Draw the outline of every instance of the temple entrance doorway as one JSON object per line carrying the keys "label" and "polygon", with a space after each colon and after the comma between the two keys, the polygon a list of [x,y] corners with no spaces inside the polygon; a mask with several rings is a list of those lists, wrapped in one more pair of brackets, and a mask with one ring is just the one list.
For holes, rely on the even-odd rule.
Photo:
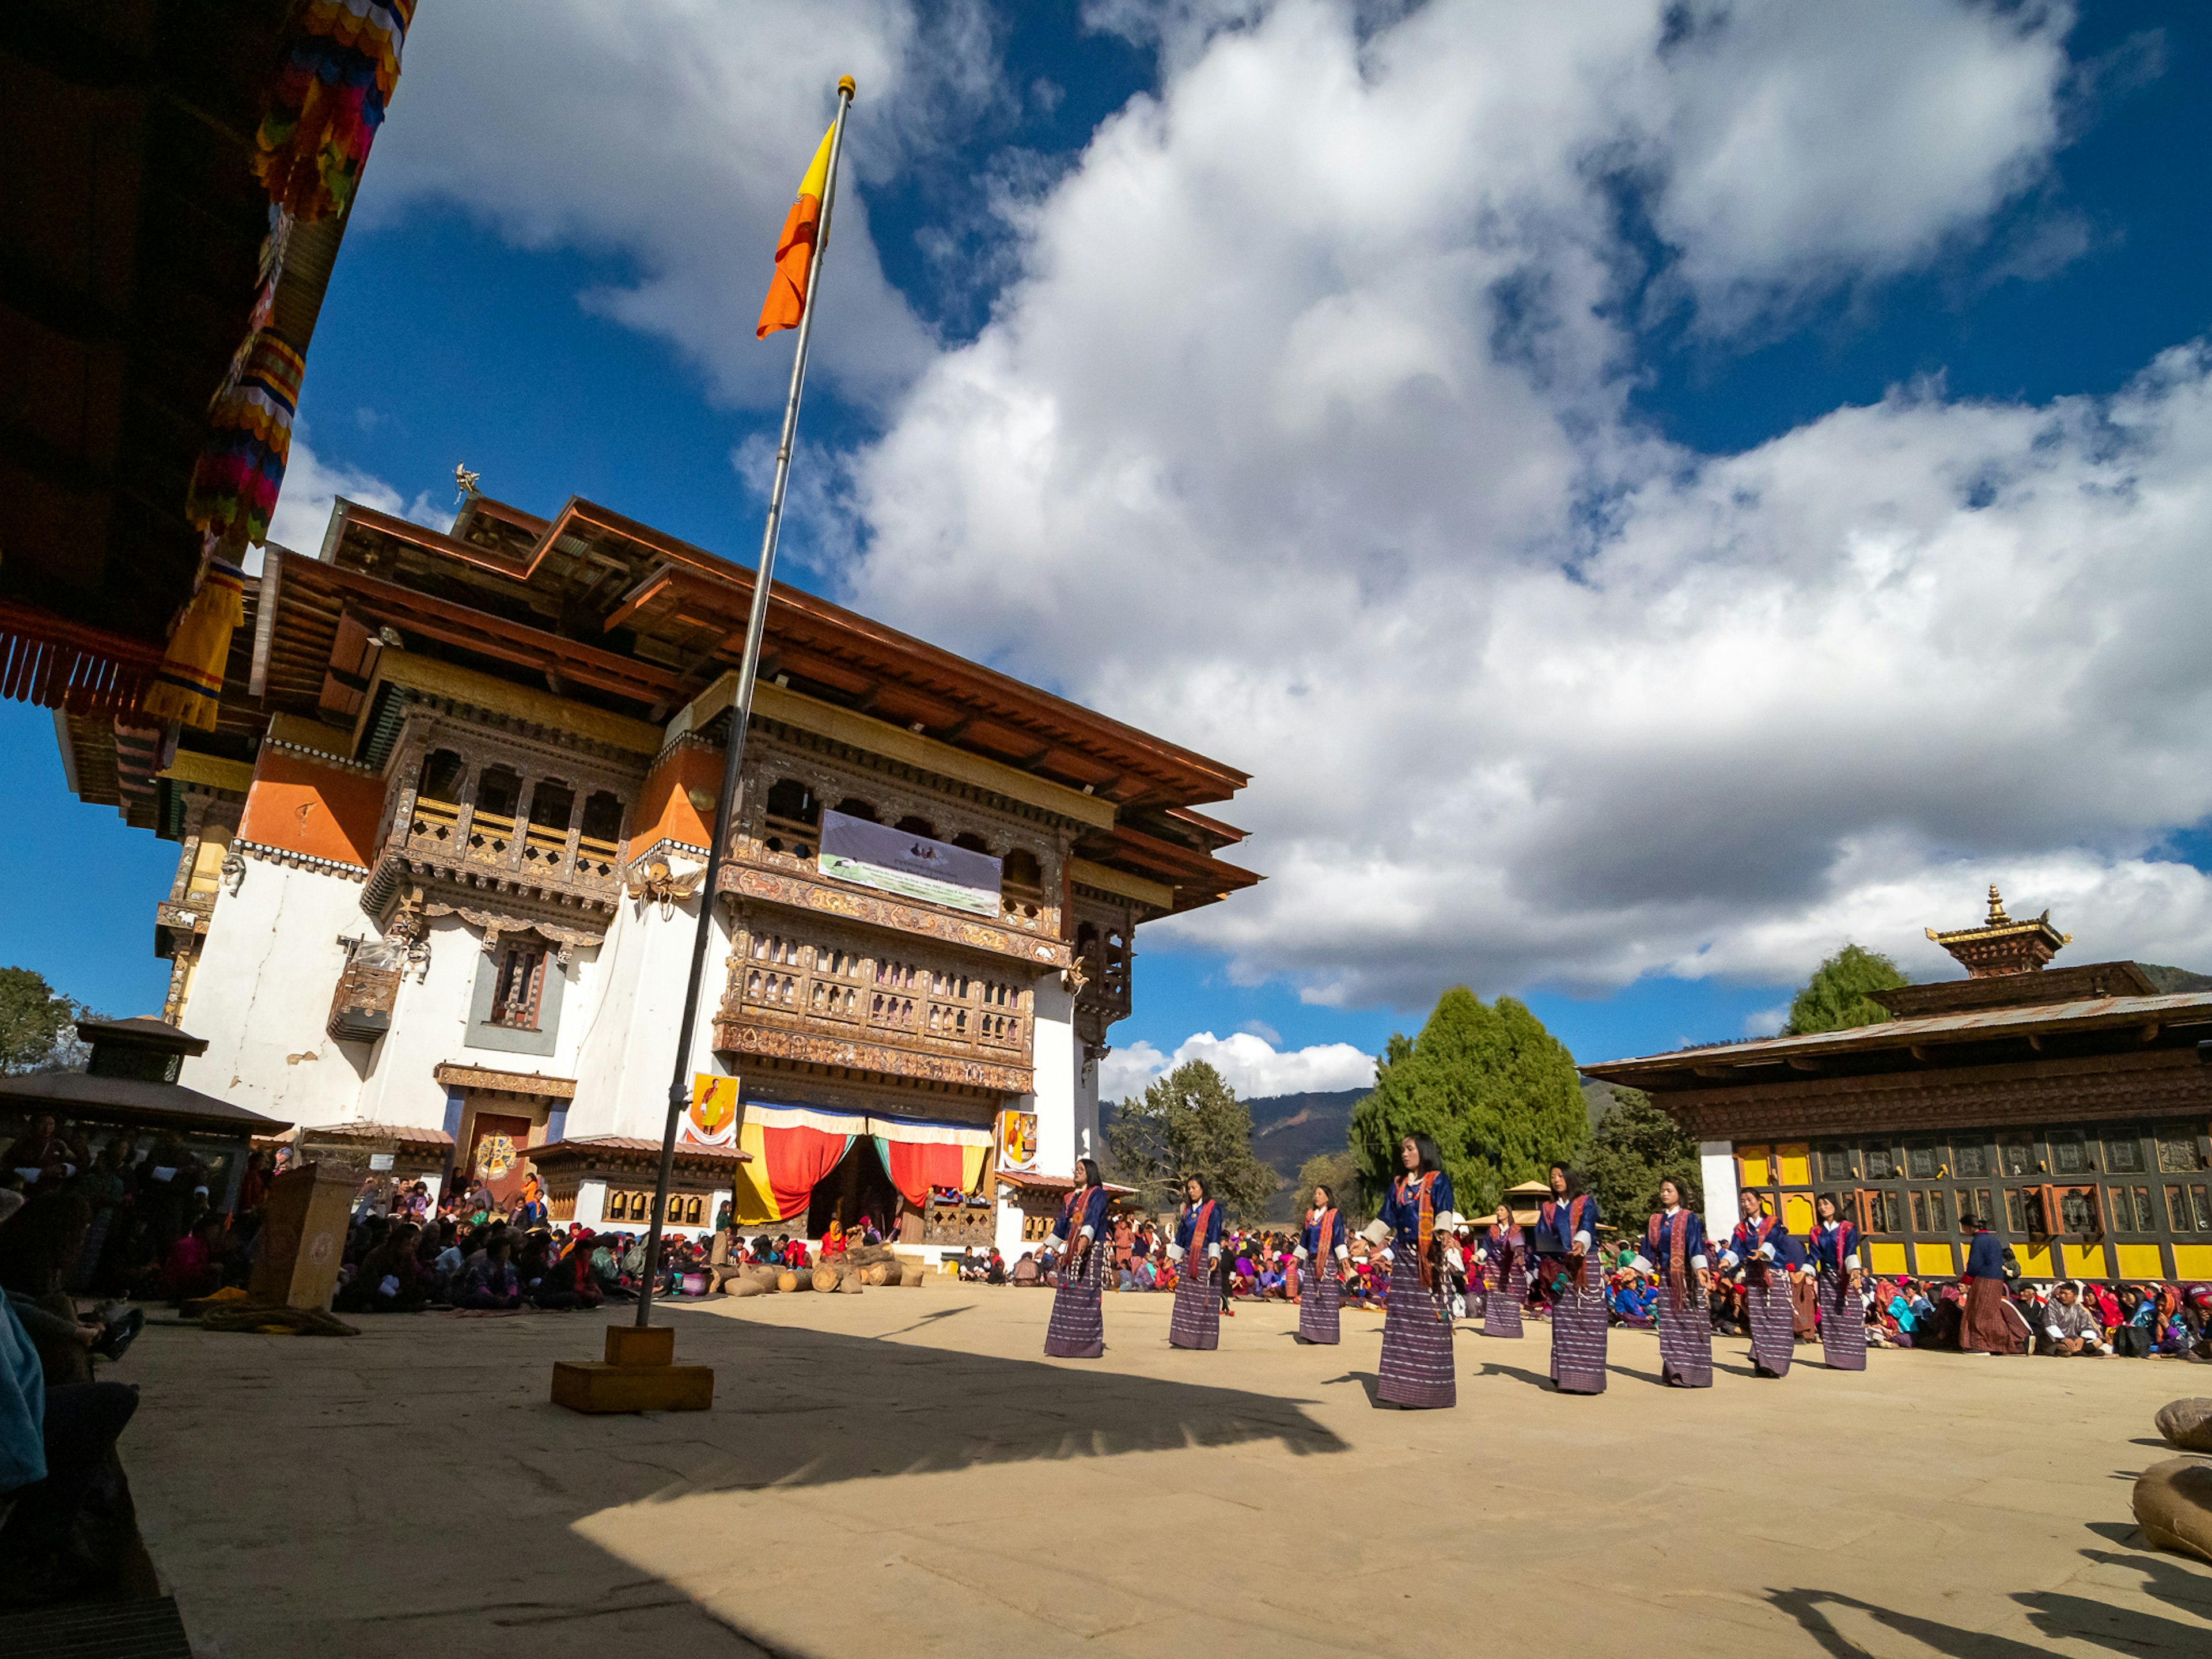
{"label": "temple entrance doorway", "polygon": [[880,1232],[893,1234],[901,1202],[872,1136],[855,1135],[843,1158],[814,1187],[807,1215],[807,1236],[817,1239],[824,1235],[833,1219],[849,1230],[864,1216],[871,1217]]}

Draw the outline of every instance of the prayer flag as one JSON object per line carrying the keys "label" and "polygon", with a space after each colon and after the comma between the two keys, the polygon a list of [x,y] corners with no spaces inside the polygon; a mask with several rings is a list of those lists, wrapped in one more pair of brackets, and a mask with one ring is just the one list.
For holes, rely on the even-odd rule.
{"label": "prayer flag", "polygon": [[798,326],[806,302],[809,271],[814,257],[836,128],[834,124],[823,137],[799,185],[798,194],[787,216],[775,252],[775,270],[757,328],[757,338],[763,338],[770,332]]}

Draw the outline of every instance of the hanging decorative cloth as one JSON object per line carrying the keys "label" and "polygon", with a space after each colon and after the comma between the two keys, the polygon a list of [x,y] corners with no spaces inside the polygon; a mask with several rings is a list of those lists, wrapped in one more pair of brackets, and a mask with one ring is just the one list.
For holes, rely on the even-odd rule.
{"label": "hanging decorative cloth", "polygon": [[301,356],[272,330],[264,328],[251,337],[235,374],[217,391],[209,410],[210,435],[195,465],[185,510],[191,520],[219,545],[235,550],[264,539],[283,477],[304,365]]}
{"label": "hanging decorative cloth", "polygon": [[403,46],[417,0],[307,0],[292,27],[283,58],[258,130],[253,168],[274,202],[306,222],[347,210],[400,72]]}
{"label": "hanging decorative cloth", "polygon": [[172,634],[162,665],[141,704],[143,714],[158,720],[173,720],[203,730],[215,729],[233,632],[244,617],[243,572],[237,565],[211,553],[204,562],[199,586]]}

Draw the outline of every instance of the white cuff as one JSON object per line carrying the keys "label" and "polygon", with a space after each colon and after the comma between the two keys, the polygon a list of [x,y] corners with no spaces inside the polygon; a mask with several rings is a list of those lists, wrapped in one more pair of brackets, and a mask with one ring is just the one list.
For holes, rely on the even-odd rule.
{"label": "white cuff", "polygon": [[1380,1252],[1382,1259],[1386,1261],[1395,1261],[1395,1250],[1393,1246],[1384,1246]]}
{"label": "white cuff", "polygon": [[2046,1334],[2052,1339],[2057,1340],[2065,1340],[2063,1334],[2055,1325],[2046,1326]]}
{"label": "white cuff", "polygon": [[1707,1258],[1703,1253],[1692,1256],[1690,1265],[1693,1269],[1705,1270],[1709,1265]]}
{"label": "white cuff", "polygon": [[1186,1254],[1184,1248],[1179,1244],[1170,1243],[1167,1248],[1169,1259],[1172,1261],[1180,1261]]}
{"label": "white cuff", "polygon": [[1475,1253],[1475,1258],[1478,1262],[1486,1262],[1489,1258],[1489,1253],[1486,1248],[1478,1249]]}
{"label": "white cuff", "polygon": [[1857,1255],[1854,1253],[1845,1256],[1844,1267],[1850,1271],[1859,1271],[1862,1264]]}
{"label": "white cuff", "polygon": [[1632,1259],[1632,1265],[1638,1273],[1652,1273],[1655,1269],[1655,1264],[1644,1257],[1640,1253]]}
{"label": "white cuff", "polygon": [[1591,1235],[1587,1231],[1577,1231],[1574,1236],[1574,1244],[1582,1250],[1587,1251],[1592,1243]]}
{"label": "white cuff", "polygon": [[1335,1246],[1334,1255],[1338,1261],[1341,1262],[1347,1261],[1349,1258],[1348,1248],[1341,1244]]}
{"label": "white cuff", "polygon": [[1755,1254],[1760,1258],[1771,1261],[1775,1260],[1775,1247],[1769,1243],[1759,1246]]}
{"label": "white cuff", "polygon": [[1094,1230],[1092,1226],[1086,1224],[1080,1229],[1080,1236],[1086,1240],[1094,1237]]}
{"label": "white cuff", "polygon": [[1294,1248],[1292,1254],[1295,1260],[1301,1261],[1307,1260],[1309,1253],[1302,1243]]}
{"label": "white cuff", "polygon": [[1218,1242],[1207,1245],[1207,1258],[1210,1262],[1216,1261],[1219,1259],[1222,1247]]}
{"label": "white cuff", "polygon": [[1723,1268],[1732,1267],[1737,1264],[1740,1259],[1733,1250],[1724,1251],[1722,1259],[1722,1265]]}

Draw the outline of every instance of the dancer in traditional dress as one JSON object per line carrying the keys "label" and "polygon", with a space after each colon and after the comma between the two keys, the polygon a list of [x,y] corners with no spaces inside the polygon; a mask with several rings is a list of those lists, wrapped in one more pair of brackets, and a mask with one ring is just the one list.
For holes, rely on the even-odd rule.
{"label": "dancer in traditional dress", "polygon": [[1804,1271],[1808,1264],[1802,1243],[1791,1236],[1780,1218],[1765,1213],[1759,1194],[1747,1189],[1739,1195],[1741,1218],[1721,1261],[1724,1269],[1742,1271],[1754,1370],[1759,1376],[1779,1378],[1789,1373],[1794,1346],[1794,1324],[1790,1277]]}
{"label": "dancer in traditional dress", "polygon": [[2014,1355],[2026,1352],[2028,1334],[2024,1318],[2007,1297],[2003,1271],[2004,1245],[1978,1213],[1962,1217],[1972,1233],[1966,1265],[1959,1340],[1962,1352]]}
{"label": "dancer in traditional dress", "polygon": [[1407,1408],[1449,1407],[1456,1402],[1449,1279],[1442,1267],[1437,1233],[1451,1224],[1453,1191],[1436,1144],[1426,1135],[1409,1135],[1401,1141],[1401,1170],[1385,1197],[1378,1219],[1394,1240],[1389,1252],[1392,1261],[1377,1387],[1377,1400]]}
{"label": "dancer in traditional dress", "polygon": [[1222,1248],[1223,1217],[1220,1206],[1211,1199],[1208,1185],[1202,1178],[1193,1175],[1186,1182],[1186,1198],[1169,1253],[1178,1269],[1177,1287],[1171,1313],[1170,1341],[1177,1347],[1212,1350],[1218,1348],[1221,1293],[1213,1272]]}
{"label": "dancer in traditional dress", "polygon": [[1600,1262],[1592,1247],[1601,1218],[1596,1199],[1583,1191],[1579,1176],[1565,1164],[1555,1162],[1548,1170],[1553,1197],[1541,1204],[1533,1245],[1538,1258],[1537,1279],[1551,1295],[1551,1378],[1560,1393],[1597,1394],[1605,1390],[1609,1315]]}
{"label": "dancer in traditional dress", "polygon": [[1486,1271],[1487,1288],[1483,1315],[1482,1334],[1486,1336],[1518,1339],[1523,1336],[1522,1306],[1527,1290],[1527,1247],[1522,1231],[1513,1218],[1509,1204],[1499,1203],[1487,1236],[1476,1250],[1477,1260]]}
{"label": "dancer in traditional dress", "polygon": [[1109,1199],[1096,1160],[1080,1159],[1081,1184],[1071,1194],[1053,1229],[1052,1238],[1059,1243],[1060,1273],[1044,1349],[1048,1357],[1094,1358],[1103,1355],[1102,1269],[1109,1250],[1097,1242],[1107,1233]]}
{"label": "dancer in traditional dress", "polygon": [[1300,1241],[1293,1251],[1293,1261],[1304,1269],[1298,1337],[1307,1343],[1334,1345],[1340,1341],[1339,1308],[1339,1276],[1349,1255],[1342,1220],[1329,1187],[1316,1185]]}
{"label": "dancer in traditional dress", "polygon": [[1682,1206],[1680,1187],[1673,1179],[1662,1179],[1659,1187],[1660,1212],[1649,1218],[1639,1267],[1656,1273],[1659,1282],[1656,1308],[1663,1382],[1669,1386],[1707,1389],[1712,1385],[1711,1325],[1709,1299],[1711,1279],[1705,1230],[1701,1218]]}
{"label": "dancer in traditional dress", "polygon": [[1860,1290],[1862,1278],[1856,1229],[1844,1219],[1834,1194],[1822,1193],[1815,1199],[1815,1224],[1810,1243],[1819,1282],[1820,1334],[1825,1361],[1831,1370],[1861,1371],[1866,1369],[1866,1321]]}

